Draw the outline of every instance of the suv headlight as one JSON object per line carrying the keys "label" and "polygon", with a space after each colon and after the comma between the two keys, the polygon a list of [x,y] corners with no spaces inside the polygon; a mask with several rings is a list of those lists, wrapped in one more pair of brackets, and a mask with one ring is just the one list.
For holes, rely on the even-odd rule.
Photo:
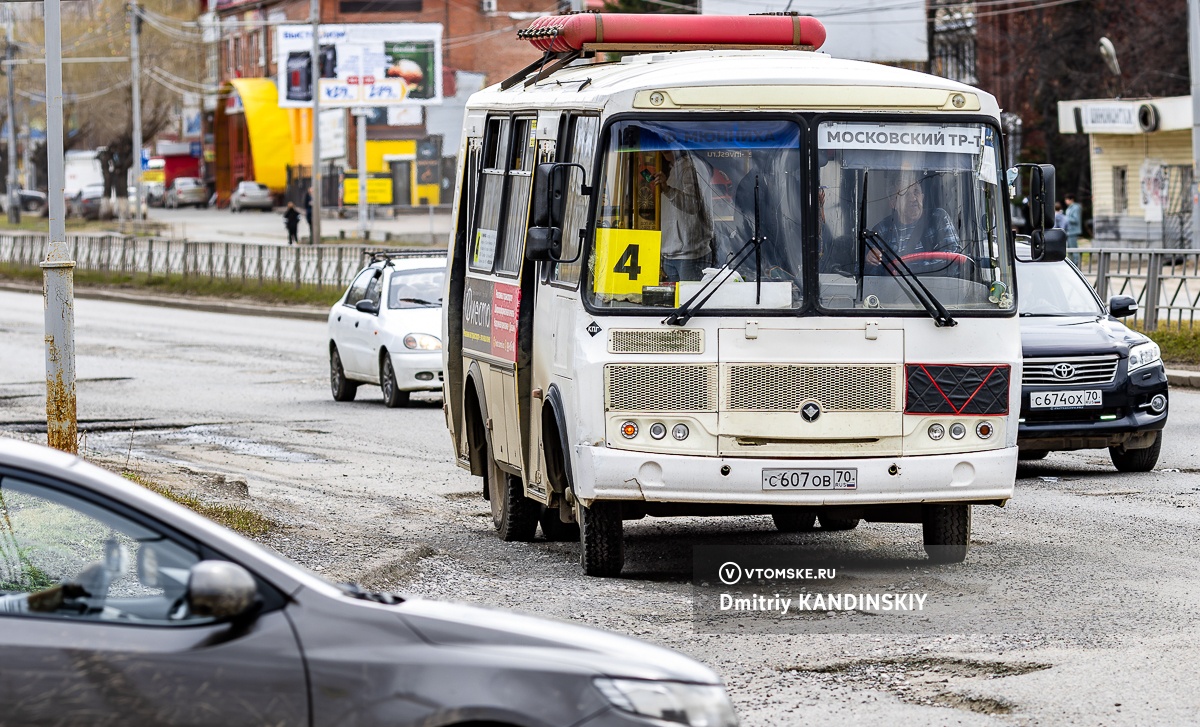
{"label": "suv headlight", "polygon": [[598,678],[593,681],[601,693],[616,707],[624,711],[669,724],[686,725],[690,727],[736,727],[738,719],[723,686],[689,684],[680,682]]}
{"label": "suv headlight", "polygon": [[426,334],[417,333],[415,334],[409,334],[404,337],[403,342],[406,348],[416,350],[441,350],[442,346],[441,342],[437,337]]}
{"label": "suv headlight", "polygon": [[1161,355],[1159,346],[1156,343],[1148,342],[1131,347],[1128,362],[1128,371],[1131,372],[1144,367],[1161,362]]}

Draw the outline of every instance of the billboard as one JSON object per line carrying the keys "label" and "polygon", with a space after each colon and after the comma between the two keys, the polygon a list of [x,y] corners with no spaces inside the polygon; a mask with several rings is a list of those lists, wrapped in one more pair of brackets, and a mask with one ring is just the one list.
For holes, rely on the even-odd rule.
{"label": "billboard", "polygon": [[[316,85],[322,107],[344,107],[440,104],[442,99],[442,25],[435,23],[407,24],[353,24],[320,26],[319,72]],[[279,106],[283,108],[306,108],[312,105],[313,82],[311,25],[279,25],[275,45]]]}
{"label": "billboard", "polygon": [[[926,2],[898,2],[894,0],[806,0],[802,5],[804,14],[811,15],[820,20],[827,30],[827,40],[820,50],[838,58],[878,62],[924,62],[928,60]],[[785,0],[699,0],[702,14],[735,15],[792,10],[798,4]]]}

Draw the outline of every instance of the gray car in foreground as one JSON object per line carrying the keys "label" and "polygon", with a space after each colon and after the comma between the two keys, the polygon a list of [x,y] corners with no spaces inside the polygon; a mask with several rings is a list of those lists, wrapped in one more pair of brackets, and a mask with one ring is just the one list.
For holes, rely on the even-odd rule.
{"label": "gray car in foreground", "polygon": [[737,722],[724,689],[711,669],[671,651],[607,632],[486,609],[363,591],[353,586],[336,586],[244,538],[137,485],[64,453],[0,438],[0,654],[0,722],[27,725],[153,724],[158,725],[477,725],[561,727],[572,725],[680,725],[726,727]]}

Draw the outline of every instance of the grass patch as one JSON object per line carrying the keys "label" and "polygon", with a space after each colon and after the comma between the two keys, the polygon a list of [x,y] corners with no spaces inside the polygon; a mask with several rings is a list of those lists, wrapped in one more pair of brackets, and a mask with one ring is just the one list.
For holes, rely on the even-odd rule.
{"label": "grass patch", "polygon": [[1159,326],[1157,330],[1151,331],[1140,330],[1160,346],[1163,360],[1166,365],[1192,368],[1200,366],[1200,327],[1181,327],[1177,323],[1164,326]]}
{"label": "grass patch", "polygon": [[[233,280],[217,278],[190,277],[184,278],[178,275],[148,277],[143,275],[76,270],[73,276],[77,287],[107,287],[153,294],[196,297],[232,298],[272,304],[313,305],[324,307],[332,306],[342,295],[343,289],[281,283]],[[38,268],[28,268],[0,264],[0,279],[6,278],[37,284],[42,282],[42,271]]]}
{"label": "grass patch", "polygon": [[215,522],[250,537],[262,536],[278,528],[278,524],[266,517],[248,508],[237,506],[207,504],[194,496],[176,492],[165,486],[148,479],[137,473],[127,471],[121,473],[125,478],[172,501],[182,505]]}

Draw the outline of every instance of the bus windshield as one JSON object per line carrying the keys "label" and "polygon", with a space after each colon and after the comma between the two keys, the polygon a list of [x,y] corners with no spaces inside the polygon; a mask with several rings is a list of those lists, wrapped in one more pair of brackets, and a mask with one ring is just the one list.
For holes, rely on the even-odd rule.
{"label": "bus windshield", "polygon": [[703,310],[759,308],[794,309],[803,305],[802,272],[802,183],[801,130],[793,120],[621,120],[610,127],[599,190],[595,237],[590,253],[588,294],[595,306],[626,309],[674,308],[690,299],[706,282],[719,275]]}
{"label": "bus windshield", "polygon": [[844,121],[819,124],[817,146],[820,187],[817,197],[820,224],[818,305],[823,309],[848,311],[869,309],[920,310],[924,307],[910,282],[915,278],[948,310],[1013,311],[1013,265],[1006,241],[997,133],[990,127],[979,124],[958,124]]}

